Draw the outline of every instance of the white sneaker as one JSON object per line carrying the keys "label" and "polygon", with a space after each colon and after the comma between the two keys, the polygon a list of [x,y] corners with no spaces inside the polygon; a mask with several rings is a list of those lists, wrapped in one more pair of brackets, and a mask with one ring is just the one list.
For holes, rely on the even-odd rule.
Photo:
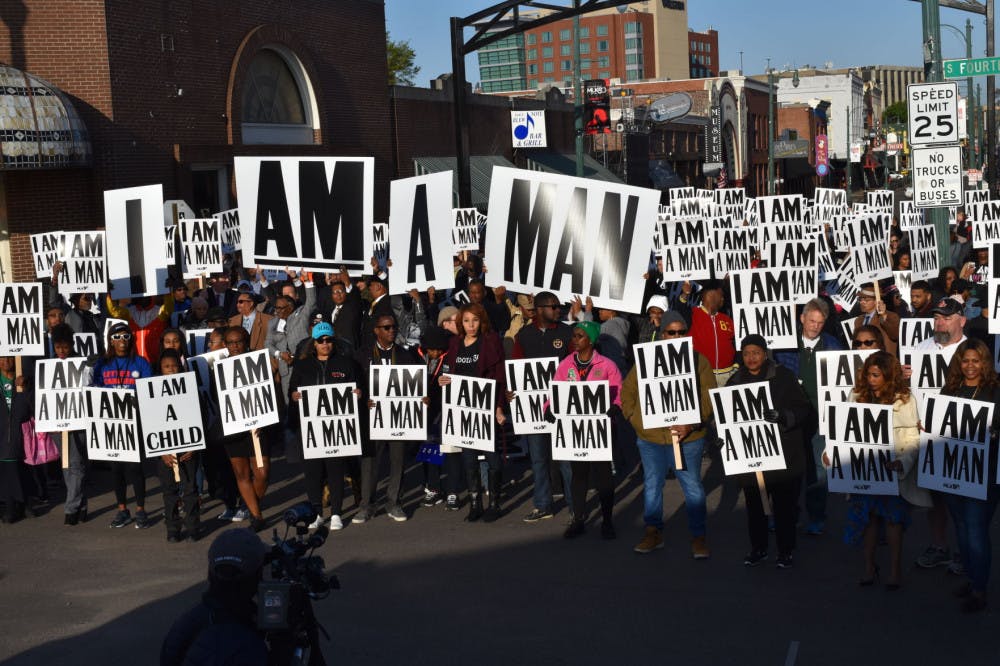
{"label": "white sneaker", "polygon": [[342,530],[344,526],[341,517],[338,515],[331,515],[329,522],[329,529],[333,531]]}
{"label": "white sneaker", "polygon": [[325,521],[321,515],[317,515],[316,519],[309,525],[309,529],[317,529],[322,526]]}
{"label": "white sneaker", "polygon": [[250,520],[251,516],[249,510],[245,508],[241,508],[235,512],[232,518],[232,522],[242,522]]}

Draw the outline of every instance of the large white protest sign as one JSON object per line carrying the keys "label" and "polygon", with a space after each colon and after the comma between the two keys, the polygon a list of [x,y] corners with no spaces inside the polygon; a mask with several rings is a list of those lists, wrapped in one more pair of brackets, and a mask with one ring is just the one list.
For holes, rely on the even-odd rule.
{"label": "large white protest sign", "polygon": [[954,353],[959,345],[955,344],[936,350],[917,350],[910,352],[900,353],[900,360],[903,365],[911,365],[910,383],[911,391],[923,404],[928,396],[938,393],[945,384],[949,364]]}
{"label": "large white protest sign", "polygon": [[927,224],[912,228],[908,231],[910,242],[911,273],[913,280],[929,280],[934,279],[938,276],[939,268],[935,228],[933,224]]}
{"label": "large white protest sign", "polygon": [[764,412],[773,408],[769,384],[765,381],[708,390],[712,401],[722,447],[724,470],[727,476],[751,472],[761,472],[786,469],[778,424],[765,421]]}
{"label": "large white protest sign", "polygon": [[223,271],[222,246],[218,220],[213,218],[204,219],[185,219],[180,221],[182,254],[184,271],[183,276],[186,280]]}
{"label": "large white protest sign", "polygon": [[908,269],[904,271],[893,271],[893,281],[899,292],[900,296],[905,303],[909,304],[911,299],[911,286],[913,281],[912,274]]}
{"label": "large white protest sign", "polygon": [[87,357],[95,355],[100,352],[101,347],[97,338],[97,334],[90,332],[84,333],[73,333],[73,348],[77,356]]}
{"label": "large white protest sign", "polygon": [[856,494],[898,495],[898,478],[889,465],[895,460],[893,436],[893,406],[882,405],[841,402],[833,402],[826,405],[825,419],[828,427],[827,454],[831,465],[826,469],[829,491]]}
{"label": "large white protest sign", "polygon": [[854,270],[854,260],[849,254],[841,264],[835,281],[827,285],[827,290],[835,304],[849,312],[853,310],[857,305],[859,287]]}
{"label": "large white protest sign", "polygon": [[826,406],[831,403],[848,402],[866,358],[876,350],[872,349],[853,351],[816,351],[816,376],[819,425],[819,434],[829,437],[826,421]]}
{"label": "large white protest sign", "polygon": [[797,344],[791,278],[791,272],[773,268],[736,272],[731,274],[732,281],[733,315],[737,341],[751,334],[758,334],[764,337],[770,349],[796,348]]}
{"label": "large white protest sign", "polygon": [[553,291],[564,301],[591,296],[594,306],[626,312],[640,312],[652,236],[659,196],[658,191],[618,184],[546,173],[494,167],[492,176],[485,248],[491,286],[503,286],[521,293],[537,293],[543,290]]}
{"label": "large white protest sign", "polygon": [[106,262],[105,235],[104,231],[85,231],[83,232],[66,232],[64,236],[62,268],[59,278],[58,290],[60,294],[69,295],[76,293],[99,293],[107,290],[108,275]]}
{"label": "large white protest sign", "polygon": [[758,245],[758,229],[750,227],[740,227],[729,229],[714,229],[713,234],[713,241],[712,245],[713,253],[712,262],[713,276],[720,279],[726,275],[738,271],[746,271],[751,269],[753,247]]}
{"label": "large white protest sign", "polygon": [[475,208],[454,208],[452,212],[453,225],[452,227],[453,251],[457,253],[463,251],[477,251],[480,246],[480,237],[481,231],[485,224],[486,218]]}
{"label": "large white protest sign", "polygon": [[848,246],[853,262],[856,281],[860,283],[872,282],[892,277],[892,270],[888,246],[889,216],[885,214],[870,214],[854,218],[845,225]]}
{"label": "large white protest sign", "polygon": [[901,352],[914,351],[925,340],[933,337],[934,327],[934,319],[931,317],[908,317],[900,320],[898,344]]}
{"label": "large white protest sign", "polygon": [[422,399],[427,395],[427,368],[423,365],[382,365],[372,364],[369,369],[369,399],[375,403],[369,411],[370,436],[372,440],[427,440],[427,408]]}
{"label": "large white protest sign", "polygon": [[136,419],[137,401],[134,391],[121,389],[88,387],[83,389],[87,406],[87,456],[90,461],[101,460],[116,462],[141,462],[141,450]]}
{"label": "large white protest sign", "polygon": [[211,389],[211,379],[215,362],[228,357],[228,350],[224,348],[213,351],[209,351],[199,355],[193,356],[188,356],[186,360],[189,368],[195,372],[199,391],[206,399],[215,405],[215,397]]}
{"label": "large white protest sign", "polygon": [[191,329],[184,331],[186,354],[189,357],[203,354],[208,350],[207,345],[213,329]]}
{"label": "large white protest sign", "polygon": [[691,337],[683,337],[678,339],[649,342],[634,345],[635,367],[638,383],[638,391],[643,427],[649,429],[675,425],[696,424],[702,422],[700,398],[697,377],[697,366]]}
{"label": "large white protest sign", "polygon": [[816,234],[817,246],[817,279],[820,281],[825,281],[837,278],[838,274],[838,268],[830,249],[830,245],[826,231],[824,230]]}
{"label": "large white protest sign", "polygon": [[985,501],[992,471],[988,467],[991,428],[995,405],[991,402],[940,395],[927,396],[921,422],[920,447],[917,465],[917,482],[920,487]]}
{"label": "large white protest sign", "polygon": [[890,190],[871,190],[866,192],[866,204],[873,210],[884,211],[891,215],[894,208],[894,191]]}
{"label": "large white protest sign", "polygon": [[389,236],[389,227],[388,223],[375,223],[373,226],[373,255],[377,260],[381,269],[386,269],[389,256],[390,243]]}
{"label": "large white protest sign", "polygon": [[552,399],[550,407],[555,420],[552,437],[552,459],[559,461],[584,461],[591,462],[612,460],[612,423],[607,413],[611,406],[608,381],[552,381]]}
{"label": "large white protest sign", "polygon": [[552,429],[551,424],[544,419],[544,405],[551,397],[551,383],[560,360],[556,357],[509,360],[505,361],[507,390],[515,394],[510,406],[511,410],[514,433],[520,435],[543,433],[550,433]]}
{"label": "large white protest sign", "polygon": [[793,195],[784,195],[762,196],[753,200],[759,222],[763,225],[778,223],[804,222],[806,207],[806,199],[801,195],[795,194]]}
{"label": "large white protest sign", "polygon": [[178,252],[177,252],[179,240],[177,233],[178,225],[174,224],[164,225],[165,249],[167,262],[171,265],[176,265],[177,261]]}
{"label": "large white protest sign", "polygon": [[266,350],[258,350],[239,355],[216,360],[213,367],[216,384],[217,402],[224,432],[226,436],[259,428],[279,422],[277,400],[270,361]]}
{"label": "large white protest sign", "polygon": [[115,239],[116,252],[107,254],[107,265],[111,297],[115,299],[158,295],[166,292],[167,269],[166,244],[162,242],[163,214],[162,185],[145,186],[104,191],[105,231],[109,238]]}
{"label": "large white protest sign", "polygon": [[[1000,200],[994,201],[987,201],[966,204],[966,214],[972,228],[972,241],[974,249],[987,248],[991,244],[1000,241]],[[988,190],[984,193],[989,194]]]}
{"label": "large white protest sign", "polygon": [[713,190],[714,202],[713,215],[723,217],[730,217],[741,221],[746,203],[746,193],[744,188],[723,188]]}
{"label": "large white protest sign", "polygon": [[41,279],[51,278],[54,264],[59,261],[63,254],[62,244],[63,240],[63,232],[46,232],[29,235],[30,241],[32,247],[33,261],[35,268],[36,278]]}
{"label": "large white protest sign", "polygon": [[83,389],[90,385],[92,372],[86,358],[76,357],[64,359],[47,359],[37,361],[35,367],[35,430],[39,432],[56,432],[86,429],[88,425],[88,411]]}
{"label": "large white protest sign", "polygon": [[454,375],[444,375],[452,380],[442,387],[442,422],[441,445],[494,452],[494,433],[496,396],[496,381],[492,379],[485,379]]}
{"label": "large white protest sign", "polygon": [[308,269],[333,272],[343,266],[354,276],[366,271],[373,253],[374,157],[242,157],[238,156],[234,158],[235,179],[239,201],[243,265],[300,266]]}
{"label": "large white protest sign", "polygon": [[43,317],[42,287],[40,283],[0,283],[0,355],[29,356],[44,356],[46,352],[46,339],[44,334]]}
{"label": "large white protest sign", "polygon": [[454,287],[453,252],[452,243],[448,241],[452,228],[451,221],[452,171],[446,171],[392,181],[390,187],[389,239],[392,249],[392,267],[389,271],[389,294],[402,294],[414,289],[422,292],[430,287],[445,289]]}
{"label": "large white protest sign", "polygon": [[692,197],[690,198],[683,198],[677,199],[671,198],[670,203],[670,213],[671,219],[696,217],[702,215],[701,204],[698,198]]}
{"label": "large white protest sign", "polygon": [[222,247],[224,253],[231,254],[241,250],[241,232],[238,208],[227,210],[214,214],[214,218],[219,221]]}
{"label": "large white protest sign", "polygon": [[362,452],[361,430],[358,415],[358,401],[355,393],[356,383],[343,383],[306,386],[300,387],[299,414],[304,459],[313,459],[333,457],[360,456]]}
{"label": "large white protest sign", "polygon": [[665,222],[658,222],[662,246],[661,250],[663,279],[667,281],[685,281],[707,279],[711,277],[709,233],[710,229],[708,221],[704,219],[679,219]]}
{"label": "large white protest sign", "polygon": [[170,454],[175,455],[186,452],[204,449],[206,445],[206,436],[203,424],[195,372],[186,372],[177,374],[136,379],[136,387],[144,453],[148,457],[156,457]]}

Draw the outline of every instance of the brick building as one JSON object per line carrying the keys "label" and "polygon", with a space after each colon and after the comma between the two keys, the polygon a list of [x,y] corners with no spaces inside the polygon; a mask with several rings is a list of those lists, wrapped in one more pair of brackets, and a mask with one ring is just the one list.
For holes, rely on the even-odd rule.
{"label": "brick building", "polygon": [[690,78],[706,78],[718,76],[719,72],[719,56],[718,33],[715,29],[710,29],[702,33],[689,30]]}
{"label": "brick building", "polygon": [[384,5],[380,0],[247,0],[237,3],[221,0],[181,3],[164,0],[134,0],[126,4],[102,0],[25,0],[0,4],[0,63],[42,79],[64,94],[85,127],[92,154],[66,165],[0,165],[0,256],[6,280],[34,279],[26,233],[45,230],[103,228],[103,190],[162,182],[166,199],[185,199],[201,214],[233,207],[232,160],[234,155],[322,154],[375,156],[376,180],[375,216],[386,217],[388,182],[394,176],[385,57],[379,57],[385,41]]}

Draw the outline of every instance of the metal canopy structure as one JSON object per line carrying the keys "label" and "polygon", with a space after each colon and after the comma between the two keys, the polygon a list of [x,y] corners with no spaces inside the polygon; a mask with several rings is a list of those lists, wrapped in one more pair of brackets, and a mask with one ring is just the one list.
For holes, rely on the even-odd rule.
{"label": "metal canopy structure", "polygon": [[[455,143],[457,162],[457,175],[460,206],[470,206],[471,194],[468,123],[466,103],[466,84],[465,57],[483,47],[512,35],[559,21],[595,11],[629,4],[629,0],[566,0],[562,1],[507,0],[465,17],[454,17],[450,18],[453,74],[452,78],[455,127]],[[521,15],[522,9],[543,10],[552,12],[543,16],[532,15],[526,18]],[[464,31],[469,26],[476,30],[467,42],[464,37]]]}

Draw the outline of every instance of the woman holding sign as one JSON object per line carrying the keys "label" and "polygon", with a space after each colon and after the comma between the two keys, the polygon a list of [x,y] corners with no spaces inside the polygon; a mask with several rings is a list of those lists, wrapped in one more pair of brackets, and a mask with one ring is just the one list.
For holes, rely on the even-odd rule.
{"label": "woman holding sign", "polygon": [[[151,366],[145,359],[137,354],[133,342],[132,332],[128,324],[118,323],[111,327],[108,333],[107,350],[94,366],[92,378],[92,386],[135,391],[135,380],[152,376]],[[145,529],[151,525],[144,508],[146,484],[141,462],[110,462],[118,511],[110,525],[113,528],[122,528],[132,522],[132,517],[127,507],[127,485],[131,484],[134,492],[136,505],[135,524],[136,528]]]}
{"label": "woman holding sign", "polygon": [[[614,421],[621,413],[621,398],[622,378],[617,366],[613,361],[597,352],[594,347],[602,327],[596,322],[579,322],[574,328],[571,340],[575,353],[569,355],[558,365],[554,379],[560,381],[608,381],[611,406],[608,415],[612,420],[612,438],[616,432]],[[606,539],[615,539],[616,533],[613,523],[614,489],[612,463],[600,461],[588,462],[574,460],[571,464],[572,486],[573,520],[564,532],[564,538],[571,539],[584,533],[587,515],[586,506],[587,494],[592,475],[599,496],[603,521],[600,534]]]}
{"label": "woman holding sign", "polygon": [[[997,485],[987,480],[987,496],[985,500],[951,494],[944,496],[955,524],[962,565],[968,580],[955,592],[962,600],[962,611],[977,612],[986,608],[986,591],[989,579],[991,560],[990,524],[1000,498]],[[997,468],[998,451],[996,434],[1000,425],[1000,382],[994,369],[991,351],[981,340],[969,339],[959,345],[949,366],[945,385],[941,392],[944,395],[994,403],[992,430],[986,469],[991,471]]]}
{"label": "woman holding sign", "polygon": [[30,482],[27,468],[24,463],[25,455],[21,429],[21,425],[32,417],[34,401],[34,394],[24,389],[25,381],[23,376],[15,376],[15,358],[11,356],[0,357],[0,391],[4,399],[0,402],[0,484],[0,499],[5,503],[5,511],[1,522],[12,523],[24,517],[25,505],[27,501],[27,488]]}
{"label": "woman holding sign", "polygon": [[[470,303],[463,306],[458,315],[462,334],[451,338],[444,362],[445,372],[458,375],[492,379],[496,382],[496,394],[495,417],[501,427],[506,421],[503,405],[505,398],[504,354],[501,339],[491,328],[489,317],[483,305]],[[466,521],[475,521],[483,518],[487,523],[496,520],[501,514],[500,494],[501,480],[501,459],[494,446],[493,453],[463,448],[462,453],[470,496],[470,508]],[[486,459],[488,471],[489,508],[484,511],[479,461],[480,455]],[[451,377],[443,373],[439,378],[439,385],[444,386],[451,383]]]}
{"label": "woman holding sign", "polygon": [[[863,586],[870,586],[876,581],[879,569],[875,561],[880,526],[885,523],[885,533],[890,549],[890,571],[886,586],[887,590],[897,590],[900,586],[903,530],[910,522],[909,505],[931,506],[929,494],[916,486],[916,463],[920,438],[917,400],[911,393],[897,357],[880,350],[868,356],[860,372],[851,397],[852,402],[893,405],[893,437],[896,459],[890,465],[899,482],[899,496],[873,495],[853,495],[844,540],[851,544],[863,540],[865,563],[865,577],[858,582]],[[829,464],[828,456],[824,453],[824,464]]]}
{"label": "woman holding sign", "polygon": [[[357,364],[350,357],[336,355],[334,328],[326,321],[315,325],[303,351],[292,367],[288,389],[291,401],[290,426],[297,433],[300,451],[302,447],[302,437],[298,412],[302,394],[299,389],[304,386],[331,384],[356,383],[358,379]],[[308,459],[302,454],[307,496],[316,511],[317,519],[310,527],[317,528],[322,527],[322,502],[324,479],[330,493],[331,516],[329,522],[329,530],[339,530],[343,528],[341,516],[344,491],[344,475],[351,458],[335,457]],[[361,396],[361,390],[355,389],[355,396]]]}
{"label": "woman holding sign", "polygon": [[[794,373],[770,359],[766,340],[760,335],[753,334],[745,337],[741,344],[741,364],[726,386],[768,381],[774,406],[763,414],[765,419],[779,426],[785,469],[763,472],[766,490],[770,498],[773,512],[778,555],[776,563],[778,568],[790,568],[793,564],[792,553],[796,544],[796,526],[799,492],[804,471],[806,443],[810,441],[817,425],[817,414]],[[768,559],[768,522],[755,473],[737,474],[743,488],[747,513],[751,550],[744,558],[744,566],[755,566]]]}

